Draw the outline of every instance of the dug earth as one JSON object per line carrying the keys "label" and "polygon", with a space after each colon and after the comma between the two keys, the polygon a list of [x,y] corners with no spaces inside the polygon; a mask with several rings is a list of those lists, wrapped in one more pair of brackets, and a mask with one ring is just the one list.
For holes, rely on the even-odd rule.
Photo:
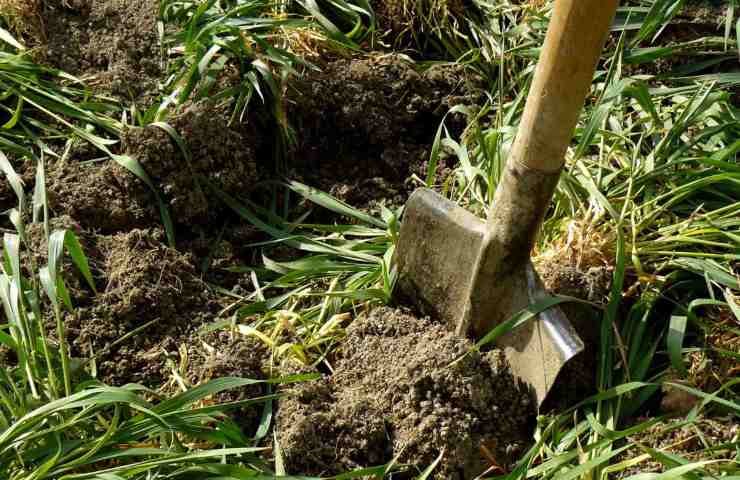
{"label": "dug earth", "polygon": [[323,476],[338,474],[352,469],[391,462],[405,467],[395,478],[414,478],[441,455],[441,460],[432,478],[460,480],[473,478],[482,473],[502,473],[521,451],[530,435],[535,412],[533,402],[508,371],[500,352],[493,351],[483,354],[473,350],[473,344],[426,318],[417,318],[404,311],[381,307],[356,319],[349,328],[340,359],[331,373],[318,381],[294,385],[280,403],[277,418],[277,435],[288,472]]}

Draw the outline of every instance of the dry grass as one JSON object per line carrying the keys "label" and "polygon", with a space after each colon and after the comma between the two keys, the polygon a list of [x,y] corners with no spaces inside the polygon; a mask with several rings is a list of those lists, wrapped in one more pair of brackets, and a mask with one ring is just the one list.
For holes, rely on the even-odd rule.
{"label": "dry grass", "polygon": [[691,382],[703,391],[710,391],[715,390],[740,375],[740,330],[740,322],[728,308],[715,307],[706,313],[710,327],[706,334],[705,341],[706,348],[690,354],[688,358],[689,363],[688,368]]}
{"label": "dry grass", "polygon": [[42,13],[42,7],[41,0],[0,0],[0,15],[13,33],[25,41],[30,41],[32,44],[45,42],[45,32]]}

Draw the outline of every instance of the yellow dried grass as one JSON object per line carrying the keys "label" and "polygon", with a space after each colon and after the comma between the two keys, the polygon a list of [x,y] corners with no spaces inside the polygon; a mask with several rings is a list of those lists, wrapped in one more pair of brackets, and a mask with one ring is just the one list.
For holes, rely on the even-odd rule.
{"label": "yellow dried grass", "polygon": [[24,40],[33,43],[42,43],[46,41],[43,21],[41,0],[0,0],[0,15],[5,21],[7,25],[14,34]]}

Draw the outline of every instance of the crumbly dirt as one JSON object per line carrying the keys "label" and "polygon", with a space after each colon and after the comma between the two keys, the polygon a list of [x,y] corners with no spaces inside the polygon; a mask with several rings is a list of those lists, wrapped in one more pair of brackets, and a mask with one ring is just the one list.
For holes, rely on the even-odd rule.
{"label": "crumbly dirt", "polygon": [[[164,393],[177,393],[183,386],[191,387],[216,378],[231,376],[260,380],[270,376],[265,368],[270,357],[268,349],[255,339],[227,331],[201,332],[201,326],[217,319],[221,304],[196,273],[193,256],[163,246],[164,234],[158,229],[134,229],[126,233],[102,236],[87,232],[71,217],[64,215],[50,219],[50,231],[65,229],[75,233],[87,257],[98,291],[95,295],[68,256],[63,257],[62,269],[67,287],[76,306],[75,315],[66,313],[65,322],[67,339],[72,357],[83,361],[96,354],[96,378],[110,385],[140,383]],[[47,248],[42,224],[30,224],[27,229],[31,252],[37,265],[47,264]],[[233,402],[264,395],[266,391],[264,385],[256,384],[222,392],[213,397],[214,402]],[[231,412],[238,425],[250,432],[257,427],[261,412],[261,405],[249,405]],[[0,349],[0,365],[14,363],[7,349]],[[48,330],[57,342],[54,320],[49,318]],[[151,325],[124,339],[126,335],[152,321]]]}
{"label": "crumbly dirt", "polygon": [[[725,443],[737,442],[740,438],[740,418],[731,415],[726,417],[719,416],[715,417],[705,416],[700,417],[691,425],[686,425],[683,417],[667,419],[634,436],[628,437],[628,442],[636,444],[618,456],[614,463],[633,458],[645,453],[638,445],[646,446],[660,451],[666,454],[675,454],[681,456],[690,462],[707,460],[707,453],[701,451],[709,447],[717,447]],[[650,458],[625,470],[616,473],[610,478],[625,478],[638,473],[662,472],[668,469],[659,462]],[[714,451],[712,458],[719,460],[734,460],[737,454],[735,446]],[[710,470],[722,464],[706,466]]]}
{"label": "crumbly dirt", "polygon": [[[483,96],[481,80],[462,67],[438,65],[423,71],[405,56],[395,54],[338,60],[324,65],[321,72],[308,72],[305,78],[296,82],[288,92],[288,116],[298,136],[298,143],[292,156],[293,174],[327,190],[356,206],[363,206],[374,200],[384,199],[393,203],[402,203],[413,186],[405,183],[412,174],[424,175],[434,137],[444,115],[455,105],[481,105]],[[452,133],[459,133],[464,126],[464,117],[451,115],[447,123]],[[443,160],[439,166],[440,171],[446,167]]]}
{"label": "crumbly dirt", "polygon": [[[164,246],[162,232],[157,229],[134,229],[129,232],[95,238],[95,244],[88,250],[98,281],[98,295],[88,297],[88,304],[78,305],[75,315],[67,315],[66,322],[73,356],[84,358],[98,354],[97,364],[98,378],[112,386],[132,382],[140,383],[157,388],[166,383],[171,375],[172,365],[177,365],[180,345],[200,325],[215,318],[219,307],[204,283],[198,278],[190,256]],[[125,335],[150,322],[155,322],[119,344],[111,345]]]}
{"label": "crumbly dirt", "polygon": [[154,0],[50,0],[44,3],[42,16],[45,24],[45,37],[42,41],[41,56],[50,64],[76,76],[85,78],[88,84],[128,100],[137,100],[145,104],[156,95],[158,78],[163,74],[162,59],[157,28],[158,2]]}
{"label": "crumbly dirt", "polygon": [[[228,377],[235,377],[259,380],[272,377],[266,365],[270,356],[268,348],[262,343],[252,337],[246,337],[229,331],[219,331],[203,335],[195,333],[182,343],[180,349],[181,362],[180,369],[183,377],[191,387],[217,378]],[[254,384],[235,389],[228,390],[215,395],[211,400],[218,404],[250,399],[267,394],[265,386],[260,384]],[[254,432],[258,425],[261,415],[261,404],[241,407],[230,412],[232,417],[245,432]]]}
{"label": "crumbly dirt", "polygon": [[[170,118],[168,122],[184,140],[191,159],[186,158],[174,139],[164,130],[156,126],[129,129],[123,134],[122,141],[124,151],[138,161],[162,192],[170,207],[172,215],[176,222],[190,225],[212,223],[224,208],[224,204],[209,188],[209,183],[231,196],[247,196],[256,182],[258,173],[258,157],[263,137],[259,135],[255,124],[250,122],[228,125],[231,112],[227,106],[206,102],[189,105],[180,113]],[[130,175],[121,180],[129,196],[138,197],[147,195],[148,187],[134,177]]]}
{"label": "crumbly dirt", "polygon": [[[176,142],[166,131],[156,126],[127,129],[122,136],[122,152],[137,160],[158,188],[169,208],[174,222],[188,226],[213,224],[226,207],[208,187],[209,183],[232,196],[248,195],[257,180],[257,152],[262,140],[251,123],[227,127],[228,109],[208,104],[197,104],[172,117],[169,122],[182,137],[190,155],[190,160],[186,159]],[[48,185],[50,206],[56,212],[67,214],[78,220],[88,229],[106,233],[115,233],[155,225],[161,221],[154,193],[144,182],[123,167],[110,159],[83,164],[75,159],[61,164],[49,164]]]}
{"label": "crumbly dirt", "polygon": [[155,224],[158,220],[155,200],[151,193],[137,196],[129,195],[128,184],[133,181],[132,174],[111,160],[106,161],[84,164],[74,160],[59,164],[52,164],[47,167],[47,191],[49,207],[54,214],[67,215],[77,220],[88,230],[103,233],[116,233]]}
{"label": "crumbly dirt", "polygon": [[315,382],[300,384],[289,391],[289,396],[281,400],[276,428],[289,473],[333,475],[355,467],[384,464],[399,454],[399,461],[421,469],[432,463],[442,450],[445,454],[433,478],[468,479],[495,465],[505,469],[526,444],[528,425],[534,413],[532,400],[509,374],[500,356],[493,352],[485,355],[470,353],[457,362],[472,347],[469,341],[458,337],[439,324],[414,317],[400,310],[382,307],[360,317],[350,325],[342,354],[332,375]]}

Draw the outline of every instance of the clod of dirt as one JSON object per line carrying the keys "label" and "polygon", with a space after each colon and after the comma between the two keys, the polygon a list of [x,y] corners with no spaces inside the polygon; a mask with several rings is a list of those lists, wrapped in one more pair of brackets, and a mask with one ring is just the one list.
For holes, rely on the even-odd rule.
{"label": "clod of dirt", "polygon": [[[122,137],[123,147],[127,154],[135,158],[159,187],[170,205],[172,215],[176,222],[192,225],[211,221],[224,208],[223,204],[209,188],[208,183],[233,196],[240,196],[250,191],[257,179],[257,153],[262,143],[253,123],[236,123],[232,126],[228,125],[230,112],[227,107],[214,105],[210,103],[191,104],[181,113],[171,118],[168,123],[182,136],[191,158],[187,159],[167,132],[156,126],[128,129]],[[148,187],[135,177],[130,175],[121,181],[130,196],[147,195]]]}
{"label": "clod of dirt", "polygon": [[162,73],[159,37],[157,29],[158,3],[151,0],[52,0],[45,2],[43,13],[46,35],[46,44],[42,52],[47,62],[76,76],[92,77],[87,83],[124,98],[135,100],[154,96],[157,91],[157,79]]}
{"label": "clod of dirt", "polygon": [[[408,192],[403,182],[413,173],[424,173],[435,134],[444,115],[455,105],[476,105],[482,102],[481,81],[461,66],[437,66],[423,71],[415,64],[402,55],[390,54],[366,58],[342,59],[326,64],[321,72],[308,72],[304,78],[296,81],[288,92],[288,115],[297,132],[298,144],[293,155],[293,165],[315,184],[336,194],[353,205],[366,205],[369,201],[396,197],[402,204]],[[461,130],[465,123],[455,115],[448,117],[447,125],[453,132]]]}
{"label": "clod of dirt", "polygon": [[[97,238],[94,250],[88,253],[99,267],[95,273],[102,278],[98,286],[100,291],[90,305],[79,306],[75,315],[69,315],[66,321],[73,356],[85,358],[97,354],[98,378],[109,384],[115,385],[136,382],[158,387],[166,382],[171,373],[180,363],[179,349],[182,342],[202,323],[215,317],[219,307],[203,282],[198,278],[190,257],[164,246],[162,232],[158,230],[133,230],[127,233]],[[120,343],[113,345],[125,335],[149,322],[153,323]]]}
{"label": "clod of dirt", "polygon": [[[230,332],[220,331],[204,335],[193,334],[181,347],[187,354],[187,362],[184,366],[184,377],[190,385],[198,385],[217,378],[228,377],[235,377],[259,380],[266,378],[265,366],[271,354],[265,345],[252,337],[246,337]],[[214,396],[213,401],[218,404],[245,400],[267,394],[263,384],[255,384],[222,392]],[[232,412],[232,417],[245,431],[253,432],[258,425],[261,415],[261,405],[249,405]]]}
{"label": "clod of dirt", "polygon": [[61,165],[49,165],[47,186],[49,206],[54,213],[68,215],[82,224],[86,229],[103,233],[113,233],[155,224],[159,221],[154,198],[149,191],[135,197],[130,195],[126,188],[133,175],[122,167],[108,160],[104,163],[82,164],[76,161],[71,161]]}
{"label": "clod of dirt", "polygon": [[289,472],[319,475],[333,475],[356,467],[385,463],[400,454],[399,462],[425,468],[444,450],[444,454],[434,478],[469,479],[494,466],[505,468],[526,442],[528,423],[534,413],[532,400],[511,376],[497,351],[488,354],[468,353],[472,345],[468,340],[457,337],[442,325],[414,317],[402,311],[383,307],[359,318],[349,327],[341,358],[332,375],[315,382],[299,384],[280,403],[276,429]]}

